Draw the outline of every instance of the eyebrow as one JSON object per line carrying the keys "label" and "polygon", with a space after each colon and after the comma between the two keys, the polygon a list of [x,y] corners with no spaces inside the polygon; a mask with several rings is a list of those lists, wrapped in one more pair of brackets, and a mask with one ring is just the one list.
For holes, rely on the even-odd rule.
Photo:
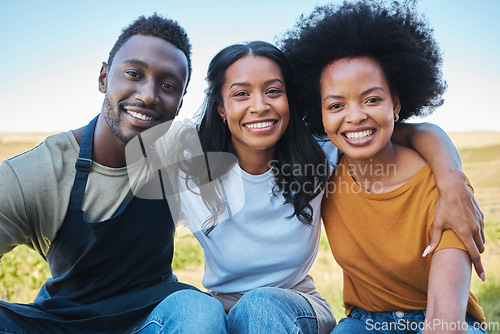
{"label": "eyebrow", "polygon": [[123,62],[124,63],[126,63],[133,64],[141,66],[145,68],[149,68],[149,65],[145,62],[138,59],[128,59]]}
{"label": "eyebrow", "polygon": [[[371,88],[361,93],[361,95],[365,95],[372,92],[372,91],[379,90],[380,90],[384,92],[386,91],[381,87],[377,86],[372,88]],[[328,95],[322,100],[325,101],[329,98],[338,99],[346,98],[344,96],[336,95]]]}
{"label": "eyebrow", "polygon": [[[228,88],[230,89],[234,86],[242,86],[247,87],[252,85],[248,82],[235,82]],[[276,78],[275,79],[271,79],[264,82],[265,86],[266,85],[276,82],[279,82],[284,85],[284,84],[280,79]]]}

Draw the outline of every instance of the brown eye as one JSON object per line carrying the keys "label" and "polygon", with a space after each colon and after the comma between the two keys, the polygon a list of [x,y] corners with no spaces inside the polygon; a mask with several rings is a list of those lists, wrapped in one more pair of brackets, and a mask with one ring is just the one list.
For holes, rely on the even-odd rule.
{"label": "brown eye", "polygon": [[167,83],[163,83],[162,82],[161,87],[167,90],[173,89],[174,87],[171,83],[165,82]]}
{"label": "brown eye", "polygon": [[342,108],[342,104],[338,103],[334,103],[334,104],[329,105],[327,109],[329,110],[336,111],[340,110]]}
{"label": "brown eye", "polygon": [[377,97],[372,97],[374,98],[370,98],[365,102],[370,103],[376,103],[381,101],[383,100]]}
{"label": "brown eye", "polygon": [[283,92],[279,89],[274,88],[270,89],[265,93],[274,95],[278,94],[280,94]]}
{"label": "brown eye", "polygon": [[139,73],[135,71],[129,70],[124,72],[126,73],[126,74],[131,77],[135,79],[140,79],[141,77],[140,73]]}

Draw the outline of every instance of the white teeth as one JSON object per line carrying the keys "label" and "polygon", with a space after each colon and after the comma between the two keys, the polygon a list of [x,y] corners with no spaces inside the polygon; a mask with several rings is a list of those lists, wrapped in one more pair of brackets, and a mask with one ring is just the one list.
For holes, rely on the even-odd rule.
{"label": "white teeth", "polygon": [[147,121],[153,120],[153,117],[152,117],[139,113],[129,110],[127,110],[127,114],[128,113],[134,117],[142,120]]}
{"label": "white teeth", "polygon": [[350,132],[345,134],[347,138],[353,140],[357,140],[365,138],[373,134],[373,131],[371,130],[364,130],[366,131],[354,132]]}
{"label": "white teeth", "polygon": [[273,126],[271,125],[275,124],[275,121],[267,121],[265,122],[256,123],[246,124],[243,126],[247,126],[245,127],[253,129],[258,128],[263,128]]}

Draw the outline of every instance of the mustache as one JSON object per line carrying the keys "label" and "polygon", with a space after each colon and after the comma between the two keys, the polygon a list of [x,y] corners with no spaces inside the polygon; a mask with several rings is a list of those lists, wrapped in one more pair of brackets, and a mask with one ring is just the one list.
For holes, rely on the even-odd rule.
{"label": "mustache", "polygon": [[150,105],[144,103],[139,101],[130,102],[128,101],[122,101],[118,103],[118,106],[121,108],[128,106],[126,107],[137,107],[151,110],[157,113],[159,113],[159,110],[157,109],[157,105],[150,104]]}

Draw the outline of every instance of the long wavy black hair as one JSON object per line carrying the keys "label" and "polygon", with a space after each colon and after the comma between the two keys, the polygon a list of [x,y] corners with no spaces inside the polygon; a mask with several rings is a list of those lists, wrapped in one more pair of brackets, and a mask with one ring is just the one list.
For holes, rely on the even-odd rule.
{"label": "long wavy black hair", "polygon": [[[294,208],[294,214],[288,218],[296,216],[299,221],[307,225],[312,225],[313,210],[309,202],[324,190],[329,175],[326,171],[328,164],[324,153],[295,110],[294,95],[291,89],[292,72],[288,59],[280,50],[270,43],[259,41],[255,41],[247,43],[231,45],[221,50],[210,62],[206,79],[208,86],[203,107],[199,112],[197,125],[200,139],[204,152],[227,152],[236,154],[228,127],[223,121],[218,112],[218,106],[223,103],[221,91],[226,79],[226,70],[239,59],[250,56],[266,57],[279,66],[284,78],[290,113],[289,124],[283,135],[276,144],[274,159],[270,162],[270,166],[273,170],[275,183],[273,193],[282,192],[285,199],[285,204],[290,203]],[[217,174],[222,175],[225,171],[220,169]],[[307,188],[303,185],[314,185]]]}

